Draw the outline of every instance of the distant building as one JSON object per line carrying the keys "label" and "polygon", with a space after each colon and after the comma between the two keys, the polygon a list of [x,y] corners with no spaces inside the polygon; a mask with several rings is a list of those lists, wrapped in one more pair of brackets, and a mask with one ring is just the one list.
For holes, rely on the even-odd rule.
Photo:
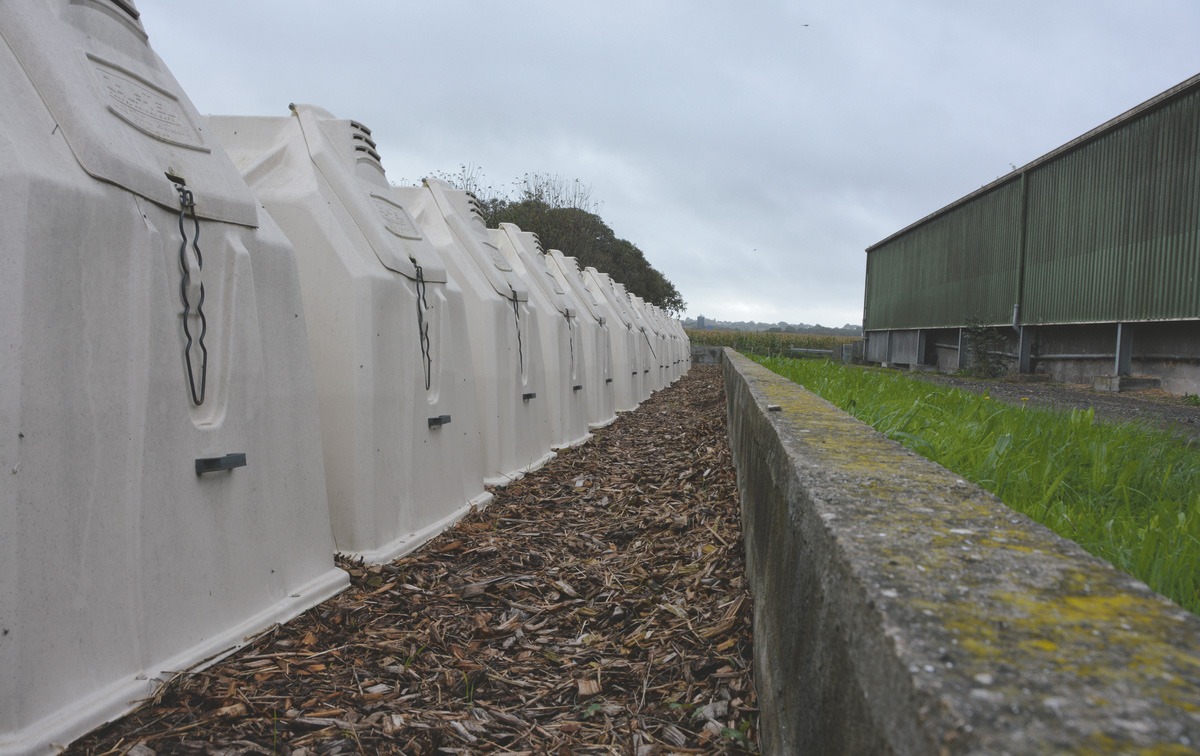
{"label": "distant building", "polygon": [[[1120,388],[1122,378],[1135,373],[1154,378],[1173,393],[1200,393],[1200,190],[1200,79],[1198,75],[882,240],[867,250],[864,320],[868,361],[903,365],[934,366],[947,372],[971,366],[972,346],[1006,362],[1008,371],[1045,373],[1059,380]],[[1000,344],[987,346],[986,335]]]}
{"label": "distant building", "polygon": [[702,315],[698,315],[696,321],[696,325],[697,329],[702,330],[706,330],[706,318]]}

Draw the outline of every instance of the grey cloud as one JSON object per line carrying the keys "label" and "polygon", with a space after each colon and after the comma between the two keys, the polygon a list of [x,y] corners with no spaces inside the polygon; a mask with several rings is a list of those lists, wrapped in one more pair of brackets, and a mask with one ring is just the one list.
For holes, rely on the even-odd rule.
{"label": "grey cloud", "polygon": [[492,183],[502,185],[530,170],[558,173],[593,184],[610,226],[634,243],[675,283],[695,313],[719,318],[844,323],[860,319],[865,246],[1198,72],[1200,7],[1187,0],[964,3],[958,0],[890,0],[734,3],[706,0],[592,3],[519,0],[503,3],[282,0],[139,1],[153,43],[204,113],[285,113],[289,101],[311,102],[372,127],[393,181],[471,163],[483,167]]}

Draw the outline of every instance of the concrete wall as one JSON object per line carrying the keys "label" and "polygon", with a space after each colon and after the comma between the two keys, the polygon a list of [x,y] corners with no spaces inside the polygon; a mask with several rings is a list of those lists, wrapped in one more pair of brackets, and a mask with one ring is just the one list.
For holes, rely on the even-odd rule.
{"label": "concrete wall", "polygon": [[732,450],[738,472],[750,583],[755,596],[755,657],[763,753],[981,753],[1174,751],[1200,749],[1200,621],[1134,580],[1002,505],[996,498],[892,442],[798,386],[727,350],[724,362]]}
{"label": "concrete wall", "polygon": [[927,349],[930,363],[936,367],[939,372],[953,373],[960,368],[960,361],[958,344],[959,340],[959,329],[939,329],[926,331]]}
{"label": "concrete wall", "polygon": [[874,362],[910,365],[924,363],[922,332],[915,330],[895,330],[890,332],[882,331],[866,333],[867,344],[865,351],[867,361]]}
{"label": "concrete wall", "polygon": [[[1035,326],[1033,368],[1036,372],[1048,374],[1056,381],[1067,383],[1091,383],[1095,375],[1112,375],[1114,371],[1116,328],[1114,324],[1083,324],[1066,326]],[[1056,355],[1068,355],[1061,359]]]}
{"label": "concrete wall", "polygon": [[[1092,384],[1094,377],[1113,375],[1115,370],[1116,323],[1028,326],[1032,348],[1031,372],[1049,375],[1056,382]],[[1165,390],[1178,395],[1200,393],[1200,321],[1126,323],[1131,335],[1131,374],[1158,379]],[[887,331],[868,332],[867,361],[897,365],[930,363],[942,372],[954,372],[960,368],[957,344],[958,329],[928,329],[923,332],[924,348],[917,341],[918,330],[892,331],[890,347]],[[1004,343],[998,348],[1007,355],[999,360],[1006,372],[1017,372],[1018,337],[1014,329],[996,326],[993,331]],[[968,367],[972,358],[968,344],[962,367]]]}
{"label": "concrete wall", "polygon": [[[1131,374],[1159,377],[1163,389],[1178,395],[1200,393],[1200,323],[1194,321],[1130,323],[1132,355]],[[1043,326],[1036,329],[1034,366],[1038,372],[1048,373],[1057,381],[1081,383],[1091,383],[1095,375],[1112,375],[1115,369],[1116,325],[1111,323],[1074,326]],[[1083,358],[1082,355],[1100,355],[1094,358]],[[1071,355],[1065,360],[1055,355]]]}

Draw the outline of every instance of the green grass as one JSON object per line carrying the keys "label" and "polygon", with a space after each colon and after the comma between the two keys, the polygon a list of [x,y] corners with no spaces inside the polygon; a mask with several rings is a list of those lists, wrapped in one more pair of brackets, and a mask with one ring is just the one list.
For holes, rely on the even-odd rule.
{"label": "green grass", "polygon": [[1138,424],[1097,423],[1092,410],[1063,412],[1002,404],[987,396],[933,385],[904,376],[810,360],[757,358],[764,366],[802,385],[895,440],[994,493],[1010,506],[1140,579],[1196,615],[1200,613],[1200,451],[1170,433]]}

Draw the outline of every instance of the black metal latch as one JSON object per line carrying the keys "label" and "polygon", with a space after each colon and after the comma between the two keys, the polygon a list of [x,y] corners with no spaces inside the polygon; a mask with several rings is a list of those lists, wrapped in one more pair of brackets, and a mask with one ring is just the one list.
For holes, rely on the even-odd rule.
{"label": "black metal latch", "polygon": [[231,453],[221,457],[199,458],[195,459],[195,468],[197,476],[213,472],[228,471],[247,465],[247,455],[243,453]]}
{"label": "black metal latch", "polygon": [[529,392],[521,394],[523,401],[528,401],[532,399],[536,398],[536,392]]}
{"label": "black metal latch", "polygon": [[428,418],[428,428],[439,428],[451,422],[451,415],[441,415]]}

